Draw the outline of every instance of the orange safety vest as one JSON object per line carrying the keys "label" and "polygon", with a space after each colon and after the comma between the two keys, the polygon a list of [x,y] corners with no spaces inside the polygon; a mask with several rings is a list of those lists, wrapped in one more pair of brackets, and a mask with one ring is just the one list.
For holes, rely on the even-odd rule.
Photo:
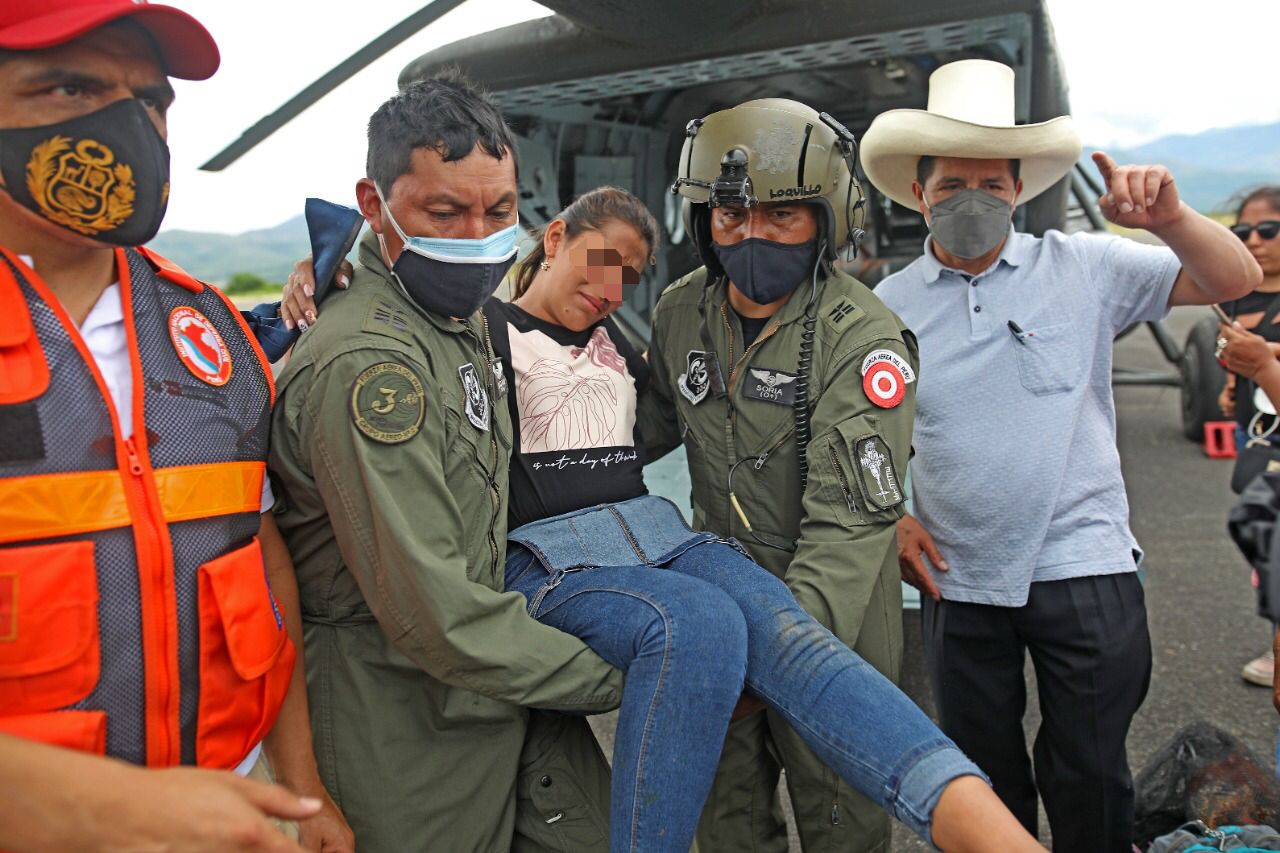
{"label": "orange safety vest", "polygon": [[106,385],[76,328],[39,276],[16,255],[0,247],[0,731],[152,766],[191,765],[229,769],[240,763],[271,728],[287,691],[296,654],[267,581],[257,534],[274,388],[269,365],[234,306],[219,291],[195,280],[146,248],[115,251],[133,374],[133,436],[125,440]]}

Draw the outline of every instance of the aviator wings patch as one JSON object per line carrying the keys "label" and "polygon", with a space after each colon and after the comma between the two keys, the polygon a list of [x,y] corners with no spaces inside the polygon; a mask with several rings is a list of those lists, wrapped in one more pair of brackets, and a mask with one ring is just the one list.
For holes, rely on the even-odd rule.
{"label": "aviator wings patch", "polygon": [[787,406],[794,405],[797,375],[765,368],[750,368],[741,388],[744,397]]}

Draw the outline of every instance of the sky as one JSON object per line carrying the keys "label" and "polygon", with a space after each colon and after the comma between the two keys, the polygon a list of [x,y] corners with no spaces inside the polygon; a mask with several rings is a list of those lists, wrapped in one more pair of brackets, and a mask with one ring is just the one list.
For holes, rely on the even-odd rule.
{"label": "sky", "polygon": [[[361,4],[321,0],[303,5],[291,0],[168,0],[197,17],[213,34],[222,52],[222,66],[210,81],[173,81],[179,95],[169,119],[173,190],[164,228],[233,233],[273,226],[300,213],[309,194],[353,204],[355,180],[364,173],[365,121],[374,108],[395,90],[397,75],[406,63],[431,49],[471,35],[551,14],[531,0],[469,0],[362,71],[221,173],[199,172],[198,166],[258,120],[377,35],[424,4],[425,0],[378,0]],[[1069,85],[1073,116],[1087,145],[1124,148],[1174,133],[1194,133],[1211,128],[1280,121],[1280,0],[1047,0]],[[351,13],[358,5],[375,11],[362,17]]]}

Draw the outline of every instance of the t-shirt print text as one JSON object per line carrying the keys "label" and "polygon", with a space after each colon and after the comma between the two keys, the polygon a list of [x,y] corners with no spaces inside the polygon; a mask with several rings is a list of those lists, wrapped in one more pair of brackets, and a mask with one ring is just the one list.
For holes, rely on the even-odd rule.
{"label": "t-shirt print text", "polygon": [[593,470],[599,467],[607,468],[612,465],[616,465],[634,461],[638,458],[637,451],[633,450],[617,450],[601,455],[594,455],[588,452],[584,452],[579,456],[571,456],[566,453],[555,459],[546,461],[533,461],[530,467],[534,470],[552,469],[557,470],[579,466]]}

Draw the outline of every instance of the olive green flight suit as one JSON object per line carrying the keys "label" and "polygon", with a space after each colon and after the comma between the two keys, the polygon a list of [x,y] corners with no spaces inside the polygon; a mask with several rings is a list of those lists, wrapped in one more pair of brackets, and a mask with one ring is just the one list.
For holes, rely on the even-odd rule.
{"label": "olive green flight suit", "polygon": [[583,712],[612,709],[620,700],[622,676],[576,638],[532,620],[519,593],[503,593],[509,455],[512,435],[507,402],[498,397],[492,354],[479,313],[461,322],[422,311],[394,284],[371,236],[363,242],[351,288],[326,301],[324,321],[301,338],[280,378],[269,463],[278,501],[277,516],[296,566],[301,597],[311,715],[321,779],[349,820],[361,853],[424,853],[521,850],[606,851],[608,771],[583,718],[531,712],[522,706]]}
{"label": "olive green flight suit", "polygon": [[[906,384],[903,399],[890,409],[872,404],[863,385],[864,360],[887,351],[907,365],[904,378],[919,368],[915,337],[864,285],[836,271],[818,286],[808,395],[811,414],[807,485],[802,491],[792,404],[810,289],[803,283],[744,354],[740,321],[728,304],[725,280],[712,282],[705,303],[708,337],[721,365],[727,398],[710,391],[695,404],[680,388],[694,354],[706,350],[698,306],[708,276],[704,267],[668,287],[655,309],[650,357],[654,376],[638,415],[646,445],[659,455],[684,441],[692,480],[693,527],[737,538],[756,561],[784,580],[802,606],[895,683],[902,655],[901,598],[894,525],[903,512],[900,481],[910,453],[915,384]],[[774,793],[782,761],[804,848],[806,852],[888,850],[890,820],[885,812],[850,789],[823,765],[784,722],[771,713],[751,715],[730,727],[716,781],[698,831],[701,853],[787,850],[786,828]],[[892,459],[876,470],[893,469],[893,488],[874,475],[875,459],[863,459],[869,446]],[[750,525],[749,531],[731,502],[732,493]]]}

